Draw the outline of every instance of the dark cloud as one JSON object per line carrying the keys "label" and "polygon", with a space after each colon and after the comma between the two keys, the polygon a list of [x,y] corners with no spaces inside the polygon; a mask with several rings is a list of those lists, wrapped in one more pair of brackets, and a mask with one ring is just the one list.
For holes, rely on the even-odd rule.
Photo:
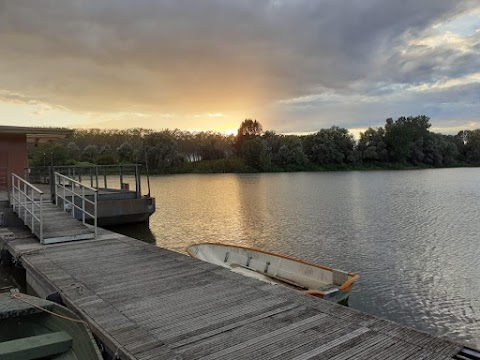
{"label": "dark cloud", "polygon": [[[248,0],[241,1],[219,0],[186,1],[164,0],[48,1],[0,0],[0,88],[42,102],[57,104],[77,111],[104,112],[122,111],[195,113],[256,111],[275,127],[274,118],[283,118],[295,111],[300,125],[290,125],[289,130],[315,127],[323,121],[313,119],[319,105],[329,103],[329,110],[338,115],[332,121],[352,115],[350,111],[337,108],[342,104],[340,94],[348,101],[352,94],[387,94],[402,87],[479,72],[478,34],[471,37],[471,48],[461,53],[449,44],[432,47],[416,43],[415,39],[430,36],[431,25],[478,6],[476,0],[413,0],[396,1],[374,0],[317,0]],[[331,91],[340,96],[328,101],[317,96],[310,105],[282,106],[283,114],[269,110],[276,101],[316,94]],[[352,104],[351,109],[365,108],[365,104]]]}

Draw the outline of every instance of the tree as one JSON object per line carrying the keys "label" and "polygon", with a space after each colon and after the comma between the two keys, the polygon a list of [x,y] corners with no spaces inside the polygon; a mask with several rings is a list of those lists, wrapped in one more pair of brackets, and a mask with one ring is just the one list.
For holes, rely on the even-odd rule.
{"label": "tree", "polygon": [[314,163],[319,165],[330,164],[338,164],[351,163],[355,161],[354,150],[354,144],[353,136],[349,134],[347,129],[333,126],[329,129],[322,129],[318,132],[312,135],[306,136],[304,139],[304,144],[305,152],[310,160]]}
{"label": "tree", "polygon": [[303,165],[307,162],[307,158],[303,151],[302,142],[299,137],[290,135],[291,136],[285,136],[280,138],[280,146],[278,152],[277,163],[280,165]]}
{"label": "tree", "polygon": [[128,142],[124,142],[118,147],[116,151],[119,158],[120,162],[126,163],[130,163],[132,162],[134,149],[132,145]]}
{"label": "tree", "polygon": [[262,125],[256,120],[249,119],[245,119],[241,124],[239,130],[238,128],[237,135],[235,140],[235,144],[237,151],[237,153],[241,153],[241,151],[244,141],[251,140],[255,138],[260,136],[263,130]]}
{"label": "tree", "polygon": [[67,162],[67,155],[64,148],[61,144],[53,143],[45,143],[38,146],[32,156],[31,165],[34,166],[49,166],[53,163],[54,166],[61,165],[65,165]]}
{"label": "tree", "polygon": [[66,147],[66,151],[67,155],[68,158],[74,160],[79,160],[81,155],[81,151],[79,147],[75,142],[69,142]]}
{"label": "tree", "polygon": [[453,140],[453,137],[446,136],[441,134],[431,133],[425,138],[423,150],[424,156],[423,163],[436,166],[450,165],[454,164],[458,162],[459,154],[458,148]]}
{"label": "tree", "polygon": [[177,144],[171,133],[167,130],[150,134],[145,136],[143,145],[139,157],[143,160],[140,162],[145,163],[145,155],[149,166],[154,169],[164,172],[178,164],[182,161],[178,151]]}
{"label": "tree", "polygon": [[359,141],[357,145],[357,149],[359,153],[361,161],[366,162],[388,162],[388,157],[387,146],[385,142],[385,130],[380,127],[376,129],[368,128],[364,133],[360,133],[360,137]]}
{"label": "tree", "polygon": [[87,145],[83,150],[82,155],[82,159],[83,161],[87,161],[91,163],[95,163],[98,155],[98,149],[96,145]]}
{"label": "tree", "polygon": [[266,146],[263,141],[257,138],[245,141],[242,146],[241,152],[246,164],[258,170],[266,170],[270,168],[271,163],[271,159],[268,154]]}
{"label": "tree", "polygon": [[385,131],[385,140],[387,147],[389,158],[391,162],[395,162],[404,163],[408,162],[415,164],[422,161],[423,156],[422,151],[422,144],[423,140],[429,133],[428,129],[430,128],[429,117],[423,115],[413,117],[400,117],[395,122],[390,118],[386,120]]}
{"label": "tree", "polygon": [[117,163],[116,159],[115,158],[112,154],[107,153],[103,153],[98,156],[96,160],[96,164],[101,165],[112,165]]}
{"label": "tree", "polygon": [[465,154],[465,159],[468,163],[473,164],[480,164],[480,129],[472,130],[472,131],[468,130],[464,132],[465,146],[464,150]]}
{"label": "tree", "polygon": [[225,141],[225,137],[218,133],[209,131],[207,132],[202,132],[197,135],[197,137],[199,140],[199,152],[202,160],[216,160],[225,158],[228,151],[229,146]]}
{"label": "tree", "polygon": [[112,153],[112,149],[110,145],[109,144],[105,144],[100,148],[99,155],[111,155]]}

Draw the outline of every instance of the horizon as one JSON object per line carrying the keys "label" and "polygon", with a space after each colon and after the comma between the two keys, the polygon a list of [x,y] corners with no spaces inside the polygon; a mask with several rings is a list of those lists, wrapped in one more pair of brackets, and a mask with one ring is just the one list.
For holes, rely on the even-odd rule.
{"label": "horizon", "polygon": [[91,1],[78,3],[59,1],[44,5],[34,2],[3,0],[0,4],[0,74],[0,125],[25,126],[62,126],[70,128],[125,129],[139,127],[157,130],[168,128],[186,131],[211,131],[233,134],[245,118],[257,119],[263,126],[281,134],[310,133],[333,126],[343,127],[356,135],[367,128],[384,126],[385,118],[424,114],[431,118],[431,131],[446,134],[480,128],[480,3],[471,0],[447,1],[426,0],[407,4],[368,0],[356,3],[300,0],[250,1],[155,2],[107,1],[101,4]]}

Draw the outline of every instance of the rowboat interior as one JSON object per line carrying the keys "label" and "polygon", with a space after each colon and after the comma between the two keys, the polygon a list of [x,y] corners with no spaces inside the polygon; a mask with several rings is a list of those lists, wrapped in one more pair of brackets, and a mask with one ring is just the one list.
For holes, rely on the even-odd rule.
{"label": "rowboat interior", "polygon": [[344,303],[348,300],[348,294],[354,283],[359,277],[358,275],[308,262],[291,257],[251,248],[230,245],[211,243],[203,243],[187,247],[187,252],[194,258],[227,268],[234,272],[272,284],[279,284],[295,288],[313,296]]}

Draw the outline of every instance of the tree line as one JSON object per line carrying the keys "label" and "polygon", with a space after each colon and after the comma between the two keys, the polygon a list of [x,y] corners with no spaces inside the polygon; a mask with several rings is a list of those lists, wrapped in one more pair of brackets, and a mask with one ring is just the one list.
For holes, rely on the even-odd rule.
{"label": "tree line", "polygon": [[31,145],[29,149],[30,164],[34,166],[80,164],[98,164],[102,165],[128,163],[147,164],[153,173],[208,172],[294,171],[331,169],[374,168],[437,167],[480,165],[480,129],[461,131],[455,135],[444,135],[430,131],[430,118],[424,115],[387,119],[383,127],[368,128],[357,141],[347,129],[335,126],[307,135],[282,135],[269,130],[265,131],[257,120],[247,119],[242,122],[236,135],[226,135],[216,132],[192,132],[175,129],[158,131],[138,128],[125,130],[75,130],[73,136],[60,142]]}

